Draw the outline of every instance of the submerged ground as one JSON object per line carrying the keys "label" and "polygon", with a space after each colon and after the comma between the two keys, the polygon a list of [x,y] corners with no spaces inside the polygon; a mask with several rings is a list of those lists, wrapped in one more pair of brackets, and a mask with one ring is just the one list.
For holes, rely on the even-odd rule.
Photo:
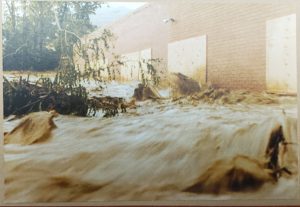
{"label": "submerged ground", "polygon": [[[9,144],[5,145],[5,197],[7,202],[39,202],[62,201],[110,201],[121,200],[125,201],[176,200],[229,199],[295,198],[298,194],[297,187],[297,114],[296,97],[283,98],[278,96],[279,103],[275,104],[264,105],[250,104],[237,104],[233,105],[193,103],[185,99],[175,102],[168,99],[169,91],[160,91],[167,99],[156,102],[148,101],[137,103],[137,108],[111,118],[102,118],[101,114],[95,117],[80,118],[60,115],[53,120],[57,127],[53,130],[49,140],[31,145]],[[203,174],[209,169],[214,173],[221,170],[218,166],[214,169],[214,163],[219,160],[231,160],[238,156],[246,156],[260,161],[264,159],[265,152],[271,133],[278,125],[282,126],[285,137],[291,144],[287,145],[280,162],[291,171],[293,175],[284,175],[276,182],[267,182],[258,189],[239,192],[229,192],[225,189],[218,194],[183,192],[186,188],[196,183]],[[120,96],[130,99],[137,83],[123,84],[112,83],[101,93],[116,96]],[[21,120],[9,121],[7,118],[4,122],[4,131],[11,131]],[[223,178],[217,173],[210,181],[217,182]]]}

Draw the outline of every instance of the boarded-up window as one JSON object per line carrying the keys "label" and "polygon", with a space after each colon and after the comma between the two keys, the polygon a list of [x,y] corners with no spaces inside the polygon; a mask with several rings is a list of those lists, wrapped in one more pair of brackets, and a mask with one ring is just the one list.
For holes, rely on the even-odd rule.
{"label": "boarded-up window", "polygon": [[168,68],[169,72],[179,72],[183,74],[191,77],[203,83],[207,82],[206,81],[206,35],[200,36],[170,43],[168,45]]}
{"label": "boarded-up window", "polygon": [[267,38],[266,51],[267,77],[267,87],[268,91],[272,92],[283,93],[296,93],[297,89],[297,78],[296,45],[296,14],[291,15],[267,21],[267,28],[266,32]]}

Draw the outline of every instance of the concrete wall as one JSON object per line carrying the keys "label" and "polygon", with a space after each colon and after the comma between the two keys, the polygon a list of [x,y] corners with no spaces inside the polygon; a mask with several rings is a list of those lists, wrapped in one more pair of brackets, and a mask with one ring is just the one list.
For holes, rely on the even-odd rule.
{"label": "concrete wall", "polygon": [[[266,21],[292,14],[296,12],[296,8],[294,4],[250,4],[244,4],[234,3],[230,4],[214,3],[202,3],[196,0],[177,1],[170,2],[164,1],[148,4],[142,8],[115,23],[110,26],[111,30],[115,33],[118,38],[116,45],[116,51],[120,54],[125,54],[142,50],[148,48],[152,48],[152,58],[159,58],[163,59],[161,66],[162,70],[167,68],[168,58],[168,44],[177,41],[199,36],[206,35],[207,39],[207,60],[206,64],[207,68],[207,80],[216,86],[234,89],[262,90],[266,90]],[[164,23],[163,19],[174,18],[175,22]],[[182,68],[182,73],[186,72],[187,68]]]}

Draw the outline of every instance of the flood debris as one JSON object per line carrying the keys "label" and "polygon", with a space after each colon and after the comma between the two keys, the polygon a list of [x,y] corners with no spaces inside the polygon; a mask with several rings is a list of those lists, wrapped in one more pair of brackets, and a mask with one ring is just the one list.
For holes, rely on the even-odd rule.
{"label": "flood debris", "polygon": [[53,84],[50,79],[42,78],[34,83],[29,82],[29,79],[23,79],[22,77],[17,81],[9,81],[4,77],[4,116],[15,115],[19,116],[28,114],[32,112],[45,111],[49,111],[54,110],[61,114],[67,115],[68,114],[72,114],[80,116],[86,116],[88,109],[88,101],[87,92],[85,88],[81,86],[72,88],[68,90],[58,85]]}
{"label": "flood debris", "polygon": [[191,78],[188,77],[180,73],[171,73],[169,76],[169,80],[172,91],[173,98],[174,97],[179,97],[191,95],[197,93],[199,93],[201,89],[199,83]]}
{"label": "flood debris", "polygon": [[238,192],[252,190],[256,190],[267,182],[276,183],[284,172],[288,175],[292,175],[292,172],[286,167],[281,165],[279,156],[281,144],[283,147],[284,153],[280,154],[283,155],[288,151],[286,147],[287,143],[283,133],[282,126],[278,124],[271,132],[265,152],[265,159],[256,159],[241,155],[238,155],[231,159],[218,160],[211,165],[197,180],[196,183],[184,189],[185,192],[202,193],[212,193],[216,194],[228,192]]}
{"label": "flood debris", "polygon": [[238,90],[240,91],[235,91],[227,89],[220,88],[220,89],[214,87],[210,85],[204,85],[206,86],[202,86],[201,91],[187,96],[173,96],[173,101],[182,101],[182,99],[187,99],[187,101],[195,103],[220,104],[220,105],[231,104],[245,103],[246,104],[263,104],[261,105],[270,104],[278,104],[279,102],[276,96],[274,95],[268,94],[264,92],[253,92]]}
{"label": "flood debris", "polygon": [[89,113],[93,113],[92,114],[94,117],[95,115],[98,110],[102,110],[104,113],[104,117],[110,117],[115,116],[119,114],[119,112],[124,113],[128,112],[127,111],[127,108],[133,105],[134,104],[131,100],[131,102],[126,102],[124,98],[107,96],[102,97],[98,97],[94,96],[93,97],[89,99],[89,103],[90,109]]}
{"label": "flood debris", "polygon": [[128,104],[132,106],[132,102],[131,104],[125,102],[124,98],[107,96],[105,97],[95,97],[89,98],[86,88],[80,85],[77,87],[66,88],[55,84],[49,79],[39,79],[36,83],[32,83],[27,79],[20,77],[19,81],[8,81],[5,77],[4,88],[4,116],[7,117],[11,115],[15,115],[18,117],[34,112],[55,110],[58,113],[64,115],[87,116],[92,114],[94,116],[98,110],[102,110],[105,114],[104,117],[109,117],[117,115],[120,112],[125,113]]}
{"label": "flood debris", "polygon": [[210,193],[217,194],[229,192],[238,192],[256,190],[264,184],[268,182],[277,182],[272,175],[272,170],[265,168],[264,162],[245,156],[237,155],[232,159],[226,160],[219,160],[214,163],[198,178],[196,183],[190,186],[182,191],[196,193]]}
{"label": "flood debris", "polygon": [[56,126],[53,120],[53,118],[57,116],[57,114],[54,110],[50,112],[40,112],[32,113],[27,116],[25,116],[15,128],[10,132],[5,134],[4,139],[4,144],[10,144],[29,145],[40,142],[46,141],[51,136],[51,132]]}
{"label": "flood debris", "polygon": [[157,91],[151,86],[150,85],[138,84],[138,86],[134,91],[133,99],[134,97],[136,101],[144,101],[149,99],[153,100],[157,100],[162,98],[161,97]]}
{"label": "flood debris", "polygon": [[277,179],[281,176],[283,172],[288,174],[288,176],[292,174],[290,170],[286,167],[284,166],[280,166],[280,161],[283,158],[279,157],[280,147],[282,147],[284,152],[288,151],[287,150],[286,146],[288,144],[283,134],[282,126],[278,125],[271,133],[267,148],[266,149],[265,155],[268,161],[267,164],[267,168],[271,169],[273,171],[273,175],[275,179]]}

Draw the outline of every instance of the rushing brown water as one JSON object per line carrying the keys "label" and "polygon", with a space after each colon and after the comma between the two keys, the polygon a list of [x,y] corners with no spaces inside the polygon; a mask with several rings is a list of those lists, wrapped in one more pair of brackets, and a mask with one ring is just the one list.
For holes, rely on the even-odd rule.
{"label": "rushing brown water", "polygon": [[[56,126],[47,140],[30,145],[18,143],[5,145],[5,198],[7,202],[41,202],[64,201],[114,201],[187,200],[218,199],[259,199],[266,198],[281,199],[294,198],[298,196],[297,167],[297,124],[295,98],[291,98],[288,104],[259,105],[241,104],[232,105],[204,104],[193,105],[165,100],[158,103],[149,101],[138,103],[138,107],[116,117],[111,118],[93,117],[82,118],[60,115],[53,119]],[[184,191],[189,187],[198,182],[200,177],[209,172],[215,176],[208,181],[217,183],[224,178],[221,172],[225,168],[215,163],[231,165],[237,156],[247,157],[251,159],[263,162],[270,135],[277,126],[282,126],[284,137],[289,144],[280,158],[280,164],[291,171],[292,175],[283,174],[277,182],[266,182],[258,189],[240,192],[230,192],[225,190],[218,194],[206,192],[200,194]],[[20,120],[8,121],[4,121],[4,130],[8,132],[17,126]],[[255,173],[262,173],[258,167]],[[121,90],[114,90],[121,94]],[[250,166],[255,166],[251,161]]]}

